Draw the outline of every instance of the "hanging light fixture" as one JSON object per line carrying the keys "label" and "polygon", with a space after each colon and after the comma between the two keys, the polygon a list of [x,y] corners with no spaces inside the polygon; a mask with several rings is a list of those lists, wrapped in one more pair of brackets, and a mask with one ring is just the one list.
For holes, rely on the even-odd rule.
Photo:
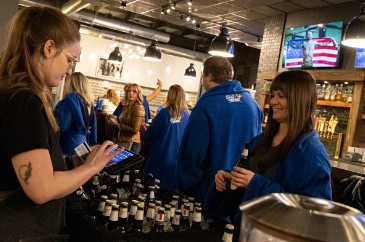
{"label": "hanging light fixture", "polygon": [[229,35],[228,30],[229,29],[224,26],[222,26],[220,30],[221,31],[219,35],[220,36],[215,37],[212,42],[210,48],[209,54],[217,56],[229,57],[233,57],[234,55],[234,44]]}
{"label": "hanging light fixture", "polygon": [[341,44],[351,47],[360,48],[365,48],[365,3],[362,3],[360,10],[360,14],[359,12],[355,17],[353,17],[347,25],[344,32],[344,36],[342,41]]}
{"label": "hanging light fixture", "polygon": [[119,47],[115,47],[115,48],[109,55],[108,62],[115,63],[121,63],[122,61],[122,55],[119,50]]}
{"label": "hanging light fixture", "polygon": [[196,71],[194,67],[194,63],[190,63],[190,66],[187,68],[186,68],[184,76],[190,78],[194,78],[195,80],[196,76]]}
{"label": "hanging light fixture", "polygon": [[143,59],[148,61],[159,62],[161,61],[161,52],[158,46],[157,45],[157,41],[153,40],[150,46],[147,48],[144,56]]}

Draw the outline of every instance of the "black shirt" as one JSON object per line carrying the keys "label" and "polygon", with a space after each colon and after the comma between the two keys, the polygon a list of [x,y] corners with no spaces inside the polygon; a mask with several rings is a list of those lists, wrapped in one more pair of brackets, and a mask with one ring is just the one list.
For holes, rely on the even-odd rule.
{"label": "black shirt", "polygon": [[54,200],[41,205],[36,204],[29,199],[25,194],[20,185],[12,165],[11,158],[16,155],[24,152],[36,149],[49,149],[54,171],[60,171],[65,170],[65,164],[59,144],[57,134],[52,130],[41,101],[30,89],[23,90],[13,93],[0,93],[0,191],[7,191],[7,196],[0,198],[0,241],[8,239],[32,238],[33,237],[59,233],[64,223],[64,219],[65,199]]}

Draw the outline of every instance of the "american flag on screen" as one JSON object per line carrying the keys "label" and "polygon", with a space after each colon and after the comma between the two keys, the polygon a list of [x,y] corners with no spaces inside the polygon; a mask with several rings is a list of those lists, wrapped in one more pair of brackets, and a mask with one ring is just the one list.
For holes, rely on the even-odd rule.
{"label": "american flag on screen", "polygon": [[[337,63],[338,53],[338,46],[336,40],[332,38],[312,38],[312,40],[316,41],[320,44],[315,46],[313,57],[313,67],[336,67]],[[303,49],[302,45],[305,39],[298,39],[296,40],[289,40],[290,44],[287,44],[286,56],[285,63],[285,68],[295,68],[302,67],[303,55]]]}

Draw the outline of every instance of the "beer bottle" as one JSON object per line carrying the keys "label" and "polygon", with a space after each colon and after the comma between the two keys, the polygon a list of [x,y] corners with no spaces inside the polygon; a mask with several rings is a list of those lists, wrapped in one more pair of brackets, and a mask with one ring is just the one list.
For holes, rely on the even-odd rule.
{"label": "beer bottle", "polygon": [[119,209],[119,205],[115,204],[112,204],[112,210],[109,219],[108,223],[108,227],[107,227],[109,231],[119,230],[118,229],[118,217]]}
{"label": "beer bottle", "polygon": [[155,205],[154,203],[150,203],[149,202],[148,207],[146,215],[146,221],[150,224],[152,223],[155,217]]}
{"label": "beer bottle", "polygon": [[132,200],[132,201],[129,212],[127,229],[128,231],[132,230],[134,221],[136,214],[137,210],[137,206],[139,202],[136,200]]}
{"label": "beer bottle", "polygon": [[128,203],[126,202],[122,202],[120,207],[119,216],[118,225],[119,223],[119,229],[122,233],[126,233],[127,229],[128,211]]}
{"label": "beer bottle", "polygon": [[137,209],[133,224],[132,231],[133,232],[142,232],[143,221],[144,217],[144,208],[143,204],[138,204],[137,207]]}
{"label": "beer bottle", "polygon": [[112,203],[113,204],[117,204],[118,196],[118,194],[113,193],[110,195],[110,199]]}
{"label": "beer bottle", "polygon": [[234,226],[231,224],[226,224],[224,233],[222,237],[222,242],[232,242],[233,238]]}
{"label": "beer bottle", "polygon": [[158,210],[158,212],[155,217],[155,220],[154,231],[159,233],[164,232],[165,221],[164,217],[165,209],[162,207],[161,206]]}
{"label": "beer bottle", "polygon": [[158,212],[158,210],[162,205],[162,201],[160,200],[155,200],[155,214],[159,213]]}
{"label": "beer bottle", "polygon": [[[234,165],[242,168],[249,169],[248,164],[248,160],[249,148],[250,144],[248,143],[246,143],[243,150],[240,158],[236,164]],[[237,189],[237,186],[236,186],[231,183],[230,185],[230,189],[233,190]]]}
{"label": "beer bottle", "polygon": [[174,231],[180,231],[181,215],[181,211],[180,209],[176,209],[175,212],[172,222],[172,227]]}
{"label": "beer bottle", "polygon": [[202,208],[200,207],[196,207],[194,210],[193,215],[193,219],[191,227],[191,229],[189,230],[194,231],[198,231],[202,230],[201,224],[202,218],[202,216],[201,211],[202,213]]}
{"label": "beer bottle", "polygon": [[183,204],[182,216],[181,221],[181,226],[183,227],[180,229],[184,231],[190,228],[190,206],[188,202],[187,202]]}
{"label": "beer bottle", "polygon": [[146,202],[150,203],[154,203],[155,201],[155,186],[149,186],[148,189],[149,190],[148,193],[148,201]]}
{"label": "beer bottle", "polygon": [[103,213],[103,217],[101,221],[102,226],[103,225],[106,225],[108,222],[112,209],[112,201],[110,200],[106,200],[105,203],[105,205]]}
{"label": "beer bottle", "polygon": [[103,195],[100,198],[98,208],[97,220],[101,223],[102,222],[104,207],[105,209],[105,203],[108,198],[107,196]]}
{"label": "beer bottle", "polygon": [[173,195],[172,198],[172,203],[174,203],[177,209],[178,207],[179,209],[179,195]]}
{"label": "beer bottle", "polygon": [[170,202],[169,204],[171,208],[170,209],[170,219],[169,217],[171,223],[172,221],[176,210],[176,206],[174,202]]}

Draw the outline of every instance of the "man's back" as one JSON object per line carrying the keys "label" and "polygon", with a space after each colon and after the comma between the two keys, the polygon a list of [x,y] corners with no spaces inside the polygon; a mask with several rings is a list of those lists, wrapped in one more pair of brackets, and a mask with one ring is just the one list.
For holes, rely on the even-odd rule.
{"label": "man's back", "polygon": [[240,156],[244,143],[251,141],[251,139],[261,132],[261,123],[263,114],[260,108],[248,91],[244,89],[238,81],[229,81],[216,86],[208,90],[199,100],[193,110],[183,136],[182,142],[180,148],[177,177],[178,189],[181,193],[195,196],[198,201],[203,202],[205,191],[212,182],[215,174],[220,169],[227,169],[231,170]]}

